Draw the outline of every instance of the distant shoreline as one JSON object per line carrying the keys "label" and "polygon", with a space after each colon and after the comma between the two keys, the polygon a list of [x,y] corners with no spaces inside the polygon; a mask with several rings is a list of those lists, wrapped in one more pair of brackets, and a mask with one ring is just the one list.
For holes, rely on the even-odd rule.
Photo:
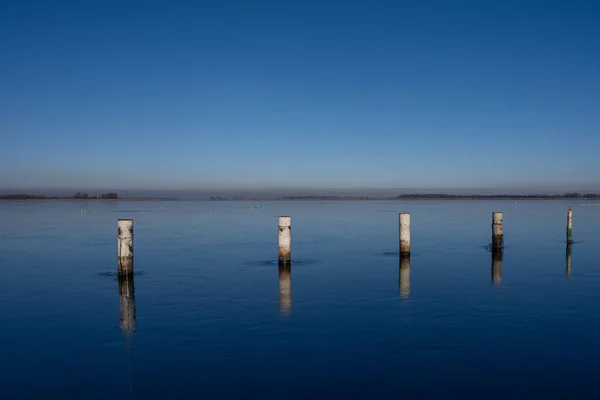
{"label": "distant shoreline", "polygon": [[240,196],[226,197],[214,196],[209,199],[213,201],[393,201],[416,200],[506,200],[512,201],[527,200],[600,200],[600,194],[596,193],[569,193],[547,194],[533,194],[529,195],[513,194],[456,194],[433,193],[429,194],[417,193],[410,194],[402,194],[395,196],[309,196]]}
{"label": "distant shoreline", "polygon": [[[568,200],[572,201],[595,200],[600,201],[600,194],[594,193],[571,193],[549,194],[534,194],[530,195],[508,194],[479,195],[475,194],[451,194],[435,193],[429,194],[415,193],[413,194],[403,194],[395,196],[333,196],[329,195],[319,196],[237,196],[227,197],[215,196],[197,199],[188,199],[192,201],[209,201],[213,202],[224,201],[339,201],[418,201],[426,200],[430,201],[451,200],[506,200],[510,201],[533,200]],[[18,194],[0,195],[0,201],[21,202],[25,201],[42,202],[48,201],[53,202],[73,201],[77,202],[86,201],[102,201],[113,202],[123,201],[127,202],[136,201],[177,201],[181,199],[173,198],[149,197],[119,197],[114,193],[115,197],[99,196],[80,196],[78,192],[77,196],[69,197],[45,196],[30,194]]]}
{"label": "distant shoreline", "polygon": [[216,202],[223,201],[280,201],[284,202],[289,201],[417,201],[464,200],[471,200],[475,201],[480,200],[507,200],[511,201],[530,200],[574,200],[600,200],[600,197],[596,198],[576,198],[560,196],[562,197],[520,197],[498,196],[479,197],[475,196],[456,196],[454,197],[408,197],[404,198],[390,197],[379,197],[357,198],[352,197],[334,198],[321,198],[317,197],[303,198],[232,198],[210,199],[205,201],[212,201]]}
{"label": "distant shoreline", "polygon": [[69,201],[78,202],[95,201],[106,202],[133,201],[174,201],[177,199],[163,198],[129,198],[107,199],[87,199],[65,198],[31,198],[27,199],[7,198],[0,198],[0,202],[71,202]]}

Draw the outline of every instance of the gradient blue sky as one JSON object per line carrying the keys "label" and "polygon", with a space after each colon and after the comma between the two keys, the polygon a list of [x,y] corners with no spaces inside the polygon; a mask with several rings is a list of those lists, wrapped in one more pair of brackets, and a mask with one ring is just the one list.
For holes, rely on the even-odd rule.
{"label": "gradient blue sky", "polygon": [[7,0],[0,3],[0,188],[48,188],[52,187],[173,189],[310,187],[319,188],[578,188],[600,188],[600,1],[284,1],[47,1]]}

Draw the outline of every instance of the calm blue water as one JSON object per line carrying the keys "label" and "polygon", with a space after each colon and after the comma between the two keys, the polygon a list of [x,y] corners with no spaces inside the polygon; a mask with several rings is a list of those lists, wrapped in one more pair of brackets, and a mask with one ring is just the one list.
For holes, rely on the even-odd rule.
{"label": "calm blue water", "polygon": [[[355,202],[46,202],[0,203],[0,383],[2,398],[162,399],[169,398],[428,398],[597,398],[600,394],[595,384],[600,368],[600,208],[573,204],[575,241],[568,275],[564,241],[567,201],[405,201]],[[131,217],[135,224],[135,296],[120,295],[116,269],[116,220]],[[505,250],[500,273],[492,283],[492,255],[484,248],[490,241],[492,211],[504,211]],[[292,215],[292,273],[277,267],[277,215]],[[397,252],[398,212],[412,213],[412,256],[401,277]]]}

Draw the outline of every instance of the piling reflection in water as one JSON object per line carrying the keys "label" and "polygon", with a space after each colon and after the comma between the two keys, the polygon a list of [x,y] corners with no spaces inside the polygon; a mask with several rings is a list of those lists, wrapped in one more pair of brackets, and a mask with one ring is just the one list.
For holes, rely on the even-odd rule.
{"label": "piling reflection in water", "polygon": [[568,243],[566,249],[566,271],[567,279],[570,279],[571,273],[571,256],[572,252],[571,243]]}
{"label": "piling reflection in water", "polygon": [[399,293],[401,298],[408,298],[410,295],[410,255],[401,255],[399,259]]}
{"label": "piling reflection in water", "polygon": [[134,289],[134,274],[118,275],[120,306],[120,325],[122,332],[126,335],[130,335],[135,331],[136,323],[136,313]]}
{"label": "piling reflection in water", "polygon": [[495,251],[492,251],[492,283],[495,285],[500,285],[502,281],[502,269],[503,253],[502,249],[495,249]]}
{"label": "piling reflection in water", "polygon": [[290,313],[292,305],[291,290],[291,262],[279,262],[279,299],[280,311],[282,315],[286,315]]}

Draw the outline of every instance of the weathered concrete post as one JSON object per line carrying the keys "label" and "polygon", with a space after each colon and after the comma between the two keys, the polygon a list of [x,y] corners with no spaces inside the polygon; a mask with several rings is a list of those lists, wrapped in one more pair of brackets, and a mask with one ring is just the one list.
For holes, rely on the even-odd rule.
{"label": "weathered concrete post", "polygon": [[133,257],[134,253],[133,248],[133,219],[118,219],[118,272],[120,275],[133,274]]}
{"label": "weathered concrete post", "polygon": [[503,247],[503,212],[493,212],[492,231],[492,251],[495,252],[502,251]]}
{"label": "weathered concrete post", "polygon": [[502,277],[503,242],[503,212],[493,212],[492,223],[492,283],[497,285],[501,283]]}
{"label": "weathered concrete post", "polygon": [[567,220],[566,239],[568,244],[572,243],[572,210],[571,206],[569,206],[567,216]]}
{"label": "weathered concrete post", "polygon": [[400,256],[399,263],[399,292],[401,298],[408,298],[410,295],[410,255]]}
{"label": "weathered concrete post", "polygon": [[283,314],[288,314],[291,310],[292,304],[291,273],[291,264],[283,262],[279,264],[279,296],[280,312]]}
{"label": "weathered concrete post", "polygon": [[410,213],[399,213],[399,249],[401,255],[410,255]]}
{"label": "weathered concrete post", "polygon": [[120,302],[120,325],[122,332],[126,335],[132,334],[136,326],[136,311],[134,289],[134,274],[118,275],[119,296]]}
{"label": "weathered concrete post", "polygon": [[280,216],[278,220],[279,244],[279,263],[291,263],[291,216]]}
{"label": "weathered concrete post", "polygon": [[501,284],[502,278],[502,267],[503,255],[501,250],[496,252],[492,252],[492,283],[496,285]]}

